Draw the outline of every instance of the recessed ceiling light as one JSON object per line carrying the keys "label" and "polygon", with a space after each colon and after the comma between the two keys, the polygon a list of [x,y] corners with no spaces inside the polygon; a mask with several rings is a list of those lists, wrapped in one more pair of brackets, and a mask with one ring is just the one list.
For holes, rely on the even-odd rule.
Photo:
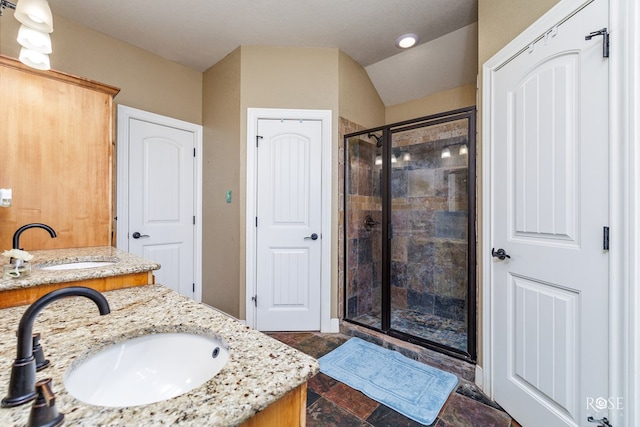
{"label": "recessed ceiling light", "polygon": [[412,47],[417,43],[419,39],[418,35],[411,33],[407,34],[405,34],[399,37],[396,41],[396,46],[400,48],[405,49]]}

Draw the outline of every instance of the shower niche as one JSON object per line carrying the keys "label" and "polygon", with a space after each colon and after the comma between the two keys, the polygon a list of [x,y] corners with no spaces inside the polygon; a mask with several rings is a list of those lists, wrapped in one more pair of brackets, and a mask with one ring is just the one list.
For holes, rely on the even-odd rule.
{"label": "shower niche", "polygon": [[345,257],[344,320],[472,362],[476,359],[475,224],[475,107],[471,107],[345,135],[344,139],[345,155],[345,223],[343,240]]}

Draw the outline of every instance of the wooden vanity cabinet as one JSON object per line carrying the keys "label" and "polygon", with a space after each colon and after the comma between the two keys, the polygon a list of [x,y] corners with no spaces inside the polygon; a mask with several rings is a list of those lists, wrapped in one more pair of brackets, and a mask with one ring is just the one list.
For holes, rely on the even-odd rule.
{"label": "wooden vanity cabinet", "polygon": [[98,291],[103,292],[139,286],[144,286],[155,283],[155,278],[152,272],[140,272],[106,277],[48,284],[37,285],[21,288],[15,288],[4,290],[0,290],[0,309],[31,304],[41,297],[55,290],[75,286],[89,287]]}
{"label": "wooden vanity cabinet", "polygon": [[240,427],[271,427],[275,426],[282,427],[304,427],[306,424],[306,410],[307,388],[306,382],[291,391],[274,403],[247,421],[241,424]]}
{"label": "wooden vanity cabinet", "polygon": [[10,208],[0,208],[0,250],[11,249],[13,232],[26,223],[41,222],[51,226],[59,236],[54,240],[42,229],[27,230],[21,237],[20,246],[26,249],[48,249],[112,245],[114,207],[113,192],[113,97],[119,92],[117,88],[55,71],[40,71],[27,67],[15,59],[0,56],[0,108],[3,118],[0,128],[0,188],[12,188],[13,202]]}

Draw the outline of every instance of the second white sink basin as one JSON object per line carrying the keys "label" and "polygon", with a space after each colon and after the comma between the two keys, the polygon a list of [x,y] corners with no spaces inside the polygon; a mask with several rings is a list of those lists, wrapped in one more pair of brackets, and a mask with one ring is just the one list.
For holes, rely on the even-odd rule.
{"label": "second white sink basin", "polygon": [[70,270],[75,269],[94,268],[107,266],[115,264],[115,262],[109,261],[83,261],[81,262],[74,262],[52,265],[40,267],[41,269],[46,270]]}
{"label": "second white sink basin", "polygon": [[135,338],[110,346],[77,365],[72,366],[66,373],[64,382],[68,392],[80,401],[94,405],[112,407],[124,407],[148,404],[169,399],[187,392],[203,384],[218,373],[225,365],[229,357],[228,349],[216,339],[200,335],[185,333],[161,333]]}

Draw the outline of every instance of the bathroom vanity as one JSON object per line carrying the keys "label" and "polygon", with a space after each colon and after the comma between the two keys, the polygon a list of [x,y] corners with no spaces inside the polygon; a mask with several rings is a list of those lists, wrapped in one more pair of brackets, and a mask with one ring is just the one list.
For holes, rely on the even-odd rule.
{"label": "bathroom vanity", "polygon": [[[37,316],[33,330],[40,333],[45,356],[51,361],[51,365],[37,374],[37,379],[52,378],[58,411],[65,414],[65,425],[170,425],[193,426],[304,426],[306,409],[306,381],[318,372],[319,366],[315,359],[244,325],[236,320],[160,285],[150,285],[104,292],[111,307],[111,314],[99,316],[95,304],[85,298],[71,297],[52,303]],[[215,335],[229,351],[229,359],[220,372],[202,385],[185,394],[160,402],[139,406],[119,408],[100,407],[83,403],[69,394],[64,385],[65,374],[69,368],[112,344],[135,337],[164,332],[182,332],[205,335]],[[14,307],[0,310],[0,393],[5,395],[8,389],[11,365],[16,354],[15,330],[26,307]],[[31,407],[30,403],[18,407],[0,409],[0,426],[26,426]]]}
{"label": "bathroom vanity", "polygon": [[[102,292],[129,287],[146,285],[155,283],[152,271],[159,269],[161,265],[109,246],[27,251],[35,257],[31,262],[32,266],[30,276],[6,279],[0,278],[0,309],[15,306],[30,304],[38,298],[56,289],[72,286],[85,286]],[[74,264],[80,262],[95,262],[97,261],[108,262],[103,266],[77,269],[73,268]],[[56,270],[42,269],[49,267],[63,267],[62,263],[69,267]]]}

